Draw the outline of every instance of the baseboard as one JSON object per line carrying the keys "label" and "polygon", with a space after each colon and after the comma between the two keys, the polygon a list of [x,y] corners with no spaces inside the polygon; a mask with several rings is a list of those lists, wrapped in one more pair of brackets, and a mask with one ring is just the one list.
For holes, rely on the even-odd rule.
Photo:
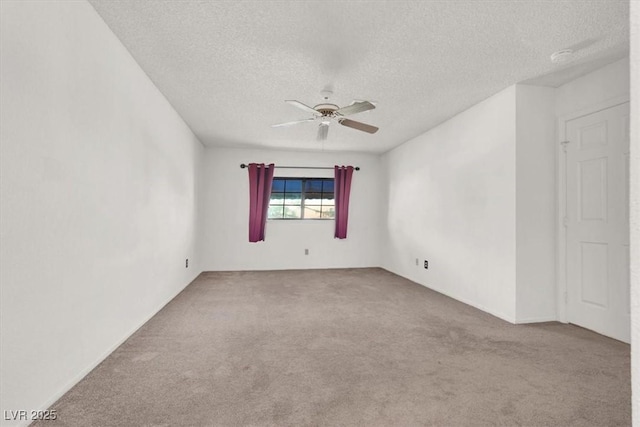
{"label": "baseboard", "polygon": [[290,271],[328,270],[370,269],[376,268],[385,269],[377,265],[364,265],[360,266],[320,266],[301,267],[297,266],[289,267],[259,268],[246,268],[242,267],[232,268],[209,268],[202,271],[204,273],[227,272],[257,272]]}
{"label": "baseboard", "polygon": [[475,308],[489,314],[502,320],[508,322],[512,324],[516,324],[516,320],[514,316],[511,316],[501,312],[491,309],[480,304],[474,301],[471,301],[464,298],[459,297],[439,288],[429,285],[418,282],[411,278],[387,269],[388,268],[382,267],[381,268],[393,274],[397,275],[413,282],[417,284],[426,288],[444,295],[455,300]]}
{"label": "baseboard", "polygon": [[475,302],[459,297],[437,288],[432,287],[428,285],[415,282],[420,285],[435,291],[462,303],[466,304],[491,315],[512,324],[516,324],[516,320],[514,316],[511,316],[501,312],[492,309]]}
{"label": "baseboard", "polygon": [[557,322],[558,320],[556,316],[543,316],[541,317],[534,317],[519,319],[516,322],[516,324],[528,324],[532,323],[553,322]]}
{"label": "baseboard", "polygon": [[[34,410],[45,410],[49,408],[73,387],[101,363],[112,353],[161,310],[195,280],[202,272],[198,273],[188,282],[163,303],[159,307],[127,333],[125,337],[120,340],[112,346],[92,363],[83,369],[48,400],[38,408],[34,408]],[[18,427],[27,426],[33,421],[25,421],[13,424],[11,425]]]}

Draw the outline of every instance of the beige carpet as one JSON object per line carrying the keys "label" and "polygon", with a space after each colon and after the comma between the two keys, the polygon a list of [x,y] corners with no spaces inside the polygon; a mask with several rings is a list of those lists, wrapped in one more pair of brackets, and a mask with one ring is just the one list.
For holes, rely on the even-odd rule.
{"label": "beige carpet", "polygon": [[36,425],[103,426],[340,426],[583,425],[630,425],[630,346],[577,327],[555,323],[515,326],[378,268],[333,270],[204,273],[52,407],[60,419]]}

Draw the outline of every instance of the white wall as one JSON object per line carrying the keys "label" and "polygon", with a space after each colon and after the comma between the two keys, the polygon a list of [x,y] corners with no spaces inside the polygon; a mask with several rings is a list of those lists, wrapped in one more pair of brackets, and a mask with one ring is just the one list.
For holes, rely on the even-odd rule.
{"label": "white wall", "polygon": [[[196,257],[197,181],[201,144],[88,3],[63,1],[47,2],[1,2],[1,201],[1,307],[2,411],[46,408],[191,281],[201,271]],[[192,259],[189,270],[184,265],[186,257]]]}
{"label": "white wall", "polygon": [[625,58],[608,65],[588,74],[563,85],[556,89],[556,115],[560,117],[590,108],[607,100],[629,95],[630,88],[629,83],[629,58]]}
{"label": "white wall", "polygon": [[[516,180],[515,149],[516,130],[515,125],[515,86],[512,86],[465,111],[433,129],[385,154],[382,159],[388,184],[386,201],[388,205],[385,221],[388,232],[382,258],[382,266],[386,269],[512,322],[515,322],[515,250],[515,184]],[[425,270],[422,264],[424,259],[429,260],[429,269]],[[416,257],[421,265],[415,266]]]}
{"label": "white wall", "polygon": [[[520,323],[554,320],[564,308],[559,306],[556,281],[557,211],[556,157],[558,150],[556,129],[557,117],[593,108],[604,101],[629,95],[629,60],[623,59],[572,81],[556,89],[524,85],[508,88],[420,136],[385,154],[382,163],[388,182],[382,204],[388,206],[384,222],[389,230],[384,239],[382,265],[389,270],[507,320]],[[423,259],[431,261],[429,271],[422,268]]]}
{"label": "white wall", "polygon": [[631,270],[631,349],[632,385],[632,405],[633,425],[640,425],[640,2],[632,2],[630,6],[631,26],[630,79],[631,94],[630,135],[631,139],[630,160],[630,228],[631,234],[630,238],[631,248],[630,262]]}
{"label": "white wall", "polygon": [[[221,148],[207,148],[203,167],[204,181],[202,200],[203,235],[201,252],[203,270],[262,270],[285,269],[364,267],[379,266],[379,250],[382,227],[380,221],[380,194],[382,190],[378,156],[367,154],[302,152]],[[351,193],[348,232],[348,238],[343,240],[334,238],[334,221],[309,220],[291,221],[267,221],[265,242],[248,243],[248,221],[249,197],[247,169],[240,169],[240,163],[270,163],[285,166],[319,166],[350,165],[362,167],[360,171],[354,172]],[[333,170],[285,169],[276,169],[275,176],[304,177],[333,177]],[[309,249],[309,255],[304,254],[304,248]]]}
{"label": "white wall", "polygon": [[522,323],[556,320],[556,248],[557,244],[556,227],[557,210],[556,171],[556,157],[557,149],[555,125],[556,121],[554,112],[555,92],[553,88],[524,85],[516,85],[516,222],[516,322]]}

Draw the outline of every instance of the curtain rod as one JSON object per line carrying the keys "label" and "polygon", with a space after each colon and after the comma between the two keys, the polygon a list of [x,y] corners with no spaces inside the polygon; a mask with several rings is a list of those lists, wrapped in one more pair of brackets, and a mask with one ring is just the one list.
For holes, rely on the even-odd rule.
{"label": "curtain rod", "polygon": [[[276,164],[275,168],[288,169],[329,169],[333,171],[334,167],[321,167],[301,166],[277,166]],[[240,168],[245,168],[249,165],[243,163],[241,165],[240,163]],[[355,168],[354,166],[354,170],[359,171],[360,167],[356,166]]]}

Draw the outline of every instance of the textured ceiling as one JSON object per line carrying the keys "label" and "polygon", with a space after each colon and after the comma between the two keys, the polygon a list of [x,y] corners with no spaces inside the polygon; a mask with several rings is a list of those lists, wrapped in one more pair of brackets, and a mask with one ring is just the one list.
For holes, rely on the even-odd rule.
{"label": "textured ceiling", "polygon": [[[383,152],[405,142],[506,87],[519,82],[556,86],[628,54],[628,0],[542,1],[231,1],[133,1],[89,0],[94,7],[204,144],[309,150],[334,150]],[[305,112],[283,102],[293,98],[311,106],[323,101],[319,91],[326,87],[333,88],[332,102],[343,107],[356,99],[376,102],[377,109],[349,117],[381,128],[374,136],[332,123],[327,141],[316,141],[317,122],[308,122],[291,127],[273,128],[269,125],[310,117]],[[563,64],[553,64],[549,59],[552,52],[572,46],[577,53]]]}

